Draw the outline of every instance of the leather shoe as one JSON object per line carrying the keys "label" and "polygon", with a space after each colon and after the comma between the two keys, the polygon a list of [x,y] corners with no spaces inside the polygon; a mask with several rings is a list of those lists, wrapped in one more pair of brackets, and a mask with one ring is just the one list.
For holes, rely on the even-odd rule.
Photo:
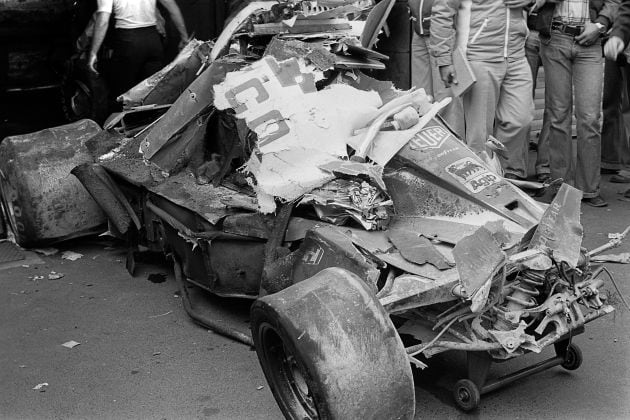
{"label": "leather shoe", "polygon": [[630,199],[630,189],[629,189],[624,193],[624,197]]}
{"label": "leather shoe", "polygon": [[588,198],[584,198],[583,197],[582,202],[593,207],[605,207],[609,204],[599,195],[594,197]]}
{"label": "leather shoe", "polygon": [[615,175],[619,173],[619,170],[613,169],[604,168],[600,168],[600,174],[605,175]]}
{"label": "leather shoe", "polygon": [[611,176],[609,181],[612,183],[630,183],[630,176],[627,176],[619,174],[615,174]]}
{"label": "leather shoe", "polygon": [[549,182],[551,181],[551,177],[550,174],[546,173],[542,173],[537,175],[537,181],[544,184]]}
{"label": "leather shoe", "polygon": [[526,179],[524,178],[519,176],[511,173],[506,173],[504,176],[505,179],[518,180],[523,181]]}

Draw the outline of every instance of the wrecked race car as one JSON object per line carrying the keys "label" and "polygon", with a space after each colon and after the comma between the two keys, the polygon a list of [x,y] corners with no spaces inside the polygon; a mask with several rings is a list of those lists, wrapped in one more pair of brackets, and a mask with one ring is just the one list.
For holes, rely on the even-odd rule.
{"label": "wrecked race car", "polygon": [[[196,76],[171,105],[157,107],[139,100],[92,140],[101,153],[97,163],[83,164],[72,170],[107,215],[111,232],[127,239],[132,246],[127,267],[133,272],[134,250],[141,246],[173,256],[176,277],[186,298],[186,284],[193,284],[219,296],[255,299],[251,309],[251,338],[198,316],[196,320],[254,347],[277,404],[287,418],[358,419],[412,419],[416,407],[411,365],[424,368],[432,356],[450,350],[467,352],[469,375],[455,384],[455,403],[464,410],[476,409],[482,394],[525,376],[558,365],[570,370],[579,368],[583,357],[572,340],[589,322],[613,311],[601,289],[603,268],[591,264],[590,257],[617,244],[628,231],[590,253],[581,247],[580,192],[565,183],[550,205],[538,203],[490,168],[489,163],[470,150],[437,115],[449,100],[435,103],[421,90],[399,91],[390,83],[375,80],[360,70],[381,67],[384,57],[370,49],[394,0],[380,2],[364,20],[359,34],[353,17],[364,16],[373,2],[328,1],[252,2],[235,16],[199,66]],[[498,380],[487,380],[490,365],[549,347],[553,345],[557,356]],[[159,110],[142,129],[132,123],[144,113]],[[403,343],[402,334],[413,337],[413,343]]]}

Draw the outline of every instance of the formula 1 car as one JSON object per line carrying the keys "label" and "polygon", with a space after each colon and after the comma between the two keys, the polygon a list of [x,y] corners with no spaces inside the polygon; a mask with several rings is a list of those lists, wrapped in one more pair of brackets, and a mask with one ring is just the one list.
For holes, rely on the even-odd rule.
{"label": "formula 1 car", "polygon": [[[477,408],[482,394],[514,380],[556,365],[572,370],[581,366],[581,351],[572,341],[589,322],[613,311],[601,290],[603,268],[591,264],[590,257],[619,243],[624,233],[596,250],[583,250],[580,217],[581,192],[564,183],[549,206],[535,201],[494,170],[490,160],[471,151],[437,115],[449,101],[433,102],[420,90],[402,91],[366,75],[362,70],[379,67],[384,57],[370,49],[394,1],[381,1],[364,20],[363,34],[355,37],[356,18],[372,8],[371,1],[331,1],[251,2],[235,16],[207,56],[197,62],[196,75],[173,104],[142,129],[130,129],[129,118],[156,108],[141,100],[117,119],[123,128],[100,131],[91,144],[100,151],[98,162],[81,165],[72,170],[109,218],[109,231],[128,239],[135,250],[139,245],[173,256],[176,277],[182,286],[193,284],[219,296],[252,298],[250,339],[217,325],[218,331],[255,346],[260,363],[277,403],[287,419],[411,419],[416,406],[411,366],[425,367],[432,355],[454,350],[467,352],[469,373],[455,385],[454,400],[463,411]],[[496,361],[506,361],[553,345],[557,356],[498,380],[487,381],[489,366]],[[402,334],[414,339],[403,344]]]}

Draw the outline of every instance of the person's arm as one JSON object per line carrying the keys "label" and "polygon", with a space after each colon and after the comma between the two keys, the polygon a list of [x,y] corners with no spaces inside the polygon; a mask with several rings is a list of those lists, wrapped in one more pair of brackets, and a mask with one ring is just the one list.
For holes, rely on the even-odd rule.
{"label": "person's arm", "polygon": [[623,51],[630,41],[630,0],[622,0],[608,41],[604,46],[604,53],[606,57],[611,60],[616,60],[618,55]]}
{"label": "person's arm", "polygon": [[434,0],[431,15],[431,26],[429,47],[432,56],[435,57],[436,63],[440,70],[440,76],[447,88],[453,83],[457,83],[456,77],[452,63],[452,47],[454,43],[456,34],[455,27],[455,17],[461,4],[461,0]]}
{"label": "person's arm", "polygon": [[108,29],[111,13],[100,11],[96,15],[96,19],[95,23],[94,30],[91,47],[88,60],[88,68],[95,73],[99,74],[96,68],[97,56],[100,49],[105,38]]}
{"label": "person's arm", "polygon": [[175,0],[159,0],[162,5],[168,12],[180,36],[179,49],[183,48],[188,41],[188,35],[183,17],[179,8],[175,2]]}
{"label": "person's arm", "polygon": [[600,23],[604,26],[606,31],[612,27],[613,23],[618,17],[619,9],[621,1],[619,0],[605,0],[601,10],[595,20],[596,23]]}
{"label": "person's arm", "polygon": [[503,2],[507,8],[528,8],[535,5],[535,1],[531,0],[503,0]]}
{"label": "person's arm", "polygon": [[605,0],[603,6],[598,15],[593,22],[587,21],[584,26],[584,30],[579,36],[575,37],[576,42],[582,45],[590,45],[597,41],[601,35],[608,31],[617,14],[619,5],[619,0]]}

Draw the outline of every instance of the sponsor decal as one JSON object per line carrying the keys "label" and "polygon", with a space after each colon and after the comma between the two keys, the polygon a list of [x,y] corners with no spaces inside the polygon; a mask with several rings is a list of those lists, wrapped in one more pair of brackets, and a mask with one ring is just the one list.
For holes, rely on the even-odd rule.
{"label": "sponsor decal", "polygon": [[493,173],[481,164],[469,157],[460,159],[447,166],[446,171],[453,177],[461,183],[470,191],[474,193],[477,193],[492,185],[497,184],[500,180],[499,176]]}
{"label": "sponsor decal", "polygon": [[435,149],[440,148],[451,134],[444,128],[440,126],[430,126],[432,127],[427,127],[416,133],[409,143],[411,149],[415,150],[420,149]]}
{"label": "sponsor decal", "polygon": [[309,265],[318,265],[321,261],[324,254],[324,251],[322,247],[318,245],[314,245],[312,248],[306,251],[302,259],[303,263]]}

